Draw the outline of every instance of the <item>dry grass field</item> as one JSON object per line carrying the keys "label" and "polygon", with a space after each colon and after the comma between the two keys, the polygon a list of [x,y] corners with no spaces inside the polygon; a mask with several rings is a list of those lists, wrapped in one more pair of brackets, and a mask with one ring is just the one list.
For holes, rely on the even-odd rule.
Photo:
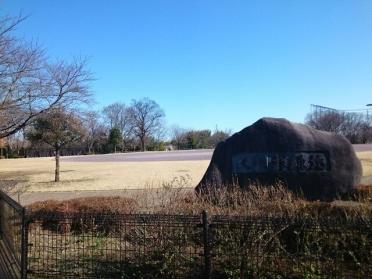
{"label": "dry grass field", "polygon": [[[209,163],[209,160],[195,161],[178,161],[146,162],[61,162],[61,182],[57,183],[53,183],[54,175],[54,158],[28,158],[26,159],[18,159],[0,160],[0,188],[13,192],[32,192],[65,191],[104,190],[162,188],[164,184],[171,183],[176,177],[187,177],[182,187],[193,187],[198,183],[205,171]],[[360,152],[358,155],[362,162],[364,175],[362,183],[367,184],[372,184],[372,152]]]}
{"label": "dry grass field", "polygon": [[359,152],[357,154],[362,163],[363,169],[363,173],[362,184],[371,185],[372,185],[372,152]]}
{"label": "dry grass field", "polygon": [[363,167],[363,173],[364,177],[372,177],[372,152],[359,152],[357,154],[362,163]]}
{"label": "dry grass field", "polygon": [[95,190],[133,189],[150,188],[159,188],[180,176],[187,177],[185,187],[191,187],[196,185],[199,181],[207,168],[209,161],[183,161],[141,162],[61,162],[61,182],[57,183],[53,182],[55,162],[53,158],[28,158],[26,159],[18,159],[0,160],[0,188],[6,188],[12,192],[19,191],[23,192],[28,191],[72,191]]}

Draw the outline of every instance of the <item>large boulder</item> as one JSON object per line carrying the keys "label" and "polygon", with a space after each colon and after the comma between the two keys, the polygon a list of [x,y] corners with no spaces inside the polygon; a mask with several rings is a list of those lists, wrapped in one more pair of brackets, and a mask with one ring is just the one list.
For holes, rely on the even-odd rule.
{"label": "large boulder", "polygon": [[309,126],[290,122],[286,119],[276,118],[262,118],[250,126],[235,134],[223,142],[219,143],[214,152],[209,166],[204,176],[196,188],[197,193],[204,193],[216,188],[237,184],[244,188],[253,183],[261,185],[272,185],[278,183],[279,181],[295,192],[302,192],[306,198],[313,200],[331,200],[343,193],[349,192],[360,182],[362,171],[361,164],[357,157],[351,144],[345,137],[331,133],[317,130]]}

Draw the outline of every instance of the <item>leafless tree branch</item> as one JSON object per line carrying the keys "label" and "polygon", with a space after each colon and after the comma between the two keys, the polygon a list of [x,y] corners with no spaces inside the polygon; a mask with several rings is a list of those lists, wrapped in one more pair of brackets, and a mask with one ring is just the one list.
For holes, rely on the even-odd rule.
{"label": "leafless tree branch", "polygon": [[83,59],[76,59],[72,62],[68,63],[61,61],[54,63],[48,62],[43,50],[36,44],[25,42],[13,37],[11,33],[17,25],[25,19],[24,17],[15,18],[5,17],[0,20],[0,138],[6,137],[15,133],[26,126],[29,122],[37,116],[51,109],[58,107],[73,107],[89,101],[91,96],[89,89],[89,84],[93,80],[92,75],[87,68],[87,61]]}

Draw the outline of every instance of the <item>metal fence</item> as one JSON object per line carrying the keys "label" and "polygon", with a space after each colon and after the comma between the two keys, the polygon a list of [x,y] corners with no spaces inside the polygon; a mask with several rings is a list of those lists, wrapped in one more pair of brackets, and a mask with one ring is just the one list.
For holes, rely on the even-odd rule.
{"label": "metal fence", "polygon": [[213,216],[211,220],[210,231],[213,270],[220,274],[221,272],[229,278],[372,278],[372,225],[371,220],[345,221],[326,220],[316,221],[311,219],[273,218],[262,219],[241,217]]}
{"label": "metal fence", "polygon": [[[358,219],[338,221],[325,219],[316,221],[308,219],[235,217],[231,216],[210,216],[205,212],[199,215],[119,214],[77,213],[56,212],[52,214],[41,211],[24,213],[21,207],[1,194],[1,236],[6,235],[9,253],[13,255],[18,273],[8,278],[84,278],[372,278],[372,220]],[[0,268],[10,266],[9,262],[4,262],[3,247],[0,247],[1,255]],[[23,256],[27,251],[27,266]],[[1,278],[6,278],[0,273]]]}
{"label": "metal fence", "polygon": [[26,277],[27,237],[27,228],[24,208],[17,203],[2,192],[0,190],[0,278],[4,279],[9,278],[24,278]]}
{"label": "metal fence", "polygon": [[33,216],[29,229],[29,278],[64,277],[105,278],[367,278],[372,277],[372,230],[371,221],[345,222],[337,222],[328,220],[317,222],[301,219],[265,219],[224,216],[209,216],[205,213],[199,216],[145,214],[141,215],[123,215],[65,214],[61,213],[45,216]]}
{"label": "metal fence", "polygon": [[[51,148],[28,148],[24,150],[24,157],[54,157],[55,155],[55,149]],[[70,156],[85,155],[89,153],[88,148],[84,147],[65,147],[60,150],[60,155],[63,156]]]}
{"label": "metal fence", "polygon": [[63,277],[108,278],[149,278],[200,277],[200,272],[204,266],[202,254],[203,250],[201,239],[202,228],[198,227],[200,220],[200,216],[142,215],[114,215],[74,214],[70,215],[56,214],[47,216],[33,216],[29,228],[29,250],[28,265],[30,278]]}

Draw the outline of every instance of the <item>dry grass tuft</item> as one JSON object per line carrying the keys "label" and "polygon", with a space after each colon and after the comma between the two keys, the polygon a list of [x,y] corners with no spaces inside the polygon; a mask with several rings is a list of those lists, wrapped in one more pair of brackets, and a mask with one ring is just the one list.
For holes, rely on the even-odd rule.
{"label": "dry grass tuft", "polygon": [[344,219],[355,218],[370,218],[372,215],[372,186],[361,186],[356,191],[344,196],[342,200],[338,200],[331,203],[327,202],[315,202],[305,200],[301,195],[297,195],[290,191],[284,186],[280,184],[271,186],[251,185],[247,190],[242,190],[237,186],[231,186],[213,190],[209,195],[198,196],[194,191],[185,191],[182,187],[186,178],[179,178],[174,185],[166,185],[165,192],[161,195],[153,195],[154,192],[146,191],[139,193],[135,198],[139,203],[142,212],[169,214],[200,214],[201,211],[206,210],[213,215],[227,215],[242,216],[262,218],[279,217],[288,218],[297,218],[308,217],[316,220],[324,218],[340,218]]}
{"label": "dry grass tuft", "polygon": [[343,200],[347,200],[359,202],[363,203],[367,202],[368,203],[372,203],[372,185],[359,185],[355,190],[347,194],[342,197]]}

